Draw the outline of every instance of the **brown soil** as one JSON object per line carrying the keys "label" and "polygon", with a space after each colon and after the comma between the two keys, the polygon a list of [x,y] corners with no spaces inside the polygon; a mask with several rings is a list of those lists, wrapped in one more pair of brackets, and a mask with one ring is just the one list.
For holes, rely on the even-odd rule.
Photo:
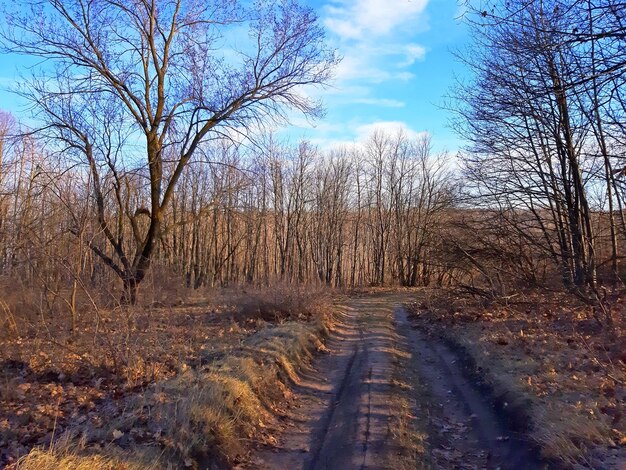
{"label": "brown soil", "polygon": [[386,464],[391,461],[390,432],[388,425],[392,417],[389,399],[393,386],[389,381],[395,353],[394,346],[397,336],[393,328],[391,303],[385,298],[365,298],[350,302],[327,343],[328,353],[321,356],[303,376],[301,382],[295,389],[294,406],[284,417],[278,446],[271,448],[259,449],[249,468],[277,469],[282,468],[393,468]]}
{"label": "brown soil", "polygon": [[411,347],[413,367],[417,369],[421,380],[428,384],[427,394],[420,399],[421,411],[428,410],[431,460],[436,468],[481,469],[506,469],[517,470],[553,468],[538,458],[538,451],[525,433],[529,430],[528,417],[520,413],[516,414],[502,409],[491,392],[483,386],[475,376],[473,368],[464,355],[443,342],[412,328],[406,312],[403,308],[395,310],[398,324],[411,332],[407,336]]}
{"label": "brown soil", "polygon": [[[498,415],[490,398],[458,364],[460,359],[442,343],[434,342],[410,326],[402,306],[411,296],[406,293],[387,293],[376,295],[368,295],[349,301],[342,322],[329,339],[327,353],[316,361],[296,389],[292,407],[283,417],[277,445],[256,450],[249,468],[268,469],[290,468],[317,469],[482,468],[522,469],[544,468],[535,451],[518,428],[514,428]],[[414,410],[406,410],[407,428],[398,430],[398,403],[412,403]],[[398,370],[404,379],[412,383],[398,384]]]}

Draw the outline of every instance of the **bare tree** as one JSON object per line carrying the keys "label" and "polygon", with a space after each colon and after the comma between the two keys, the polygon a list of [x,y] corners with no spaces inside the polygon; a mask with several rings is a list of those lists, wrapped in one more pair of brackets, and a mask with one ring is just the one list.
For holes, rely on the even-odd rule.
{"label": "bare tree", "polygon": [[[623,2],[610,0],[565,2],[560,0],[528,1],[510,1],[470,2],[468,18],[474,37],[474,49],[463,57],[475,75],[471,82],[459,86],[456,105],[461,133],[470,143],[465,154],[465,173],[473,202],[493,213],[510,229],[511,245],[520,237],[529,248],[551,258],[561,275],[564,285],[574,293],[603,311],[598,270],[608,262],[601,258],[607,246],[611,282],[615,285],[619,280],[620,240],[616,218],[622,220],[623,197],[618,178],[624,163],[623,142],[624,129],[618,124],[626,64],[619,50],[624,48],[626,37],[623,21]],[[493,241],[501,235],[484,237],[481,243],[495,253]],[[608,313],[603,321],[612,322]]]}
{"label": "bare tree", "polygon": [[[202,144],[217,133],[241,132],[268,119],[283,118],[285,109],[292,108],[314,115],[320,112],[319,104],[308,99],[300,87],[326,83],[337,60],[335,54],[324,46],[324,33],[312,11],[293,0],[262,1],[248,6],[235,1],[157,0],[136,0],[129,2],[106,0],[33,0],[7,7],[7,28],[1,32],[5,49],[41,58],[46,62],[37,75],[21,92],[36,105],[43,135],[58,143],[61,151],[72,153],[88,166],[98,224],[111,249],[92,242],[91,248],[123,281],[126,302],[135,303],[138,286],[145,277],[159,239],[165,213],[184,170]],[[147,206],[130,207],[124,199],[123,188],[128,173],[144,171],[148,191]],[[112,227],[106,185],[108,179],[112,180],[113,198],[119,212],[116,223],[129,223],[132,229],[132,241],[126,240],[124,229]],[[228,46],[227,40],[245,25],[250,32],[246,40]]]}

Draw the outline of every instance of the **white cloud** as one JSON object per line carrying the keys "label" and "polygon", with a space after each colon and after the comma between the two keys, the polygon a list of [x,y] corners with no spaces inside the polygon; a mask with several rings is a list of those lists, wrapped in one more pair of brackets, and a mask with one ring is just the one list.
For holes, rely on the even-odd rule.
{"label": "white cloud", "polygon": [[407,137],[411,139],[418,139],[429,135],[429,133],[425,131],[416,131],[410,128],[405,122],[399,121],[378,121],[360,125],[355,129],[356,136],[356,140],[362,142],[364,141],[376,131],[383,132],[392,135],[399,133],[403,133]]}
{"label": "white cloud", "polygon": [[309,141],[323,150],[327,150],[347,148],[362,148],[374,132],[382,132],[391,136],[395,136],[399,133],[403,134],[406,138],[414,140],[430,136],[429,132],[425,131],[417,131],[409,127],[406,122],[398,121],[376,121],[365,124],[357,124],[353,123],[347,126],[340,126],[343,132],[324,133],[320,135],[309,138]]}
{"label": "white cloud", "polygon": [[426,48],[418,44],[412,43],[404,46],[404,51],[406,59],[402,64],[404,66],[409,66],[413,64],[417,61],[421,61],[425,59],[426,53]]}
{"label": "white cloud", "polygon": [[[417,62],[425,59],[427,49],[413,40],[414,34],[427,28],[427,18],[426,9],[430,0],[327,0],[327,5],[323,8],[324,24],[330,32],[343,59],[335,71],[335,84],[339,91],[356,83],[373,88],[386,82],[398,81],[405,82],[411,81],[415,76],[412,70],[406,69]],[[370,96],[357,96],[357,98]]]}
{"label": "white cloud", "polygon": [[325,26],[343,39],[362,39],[366,37],[379,37],[387,35],[401,26],[413,23],[425,9],[429,0],[335,0],[332,5],[326,6]]}
{"label": "white cloud", "polygon": [[313,124],[304,120],[295,120],[293,129],[300,130],[289,134],[296,139],[304,139],[324,150],[358,147],[362,147],[375,131],[382,132],[390,136],[395,136],[400,133],[409,139],[415,140],[431,135],[426,131],[418,131],[410,127],[406,122],[397,120],[379,120],[366,123],[357,120],[341,121],[329,121]]}
{"label": "white cloud", "polygon": [[354,103],[385,107],[394,108],[401,108],[406,106],[406,103],[402,101],[391,99],[366,98],[365,98],[358,98],[354,100]]}
{"label": "white cloud", "polygon": [[366,52],[367,48],[358,48],[350,51],[335,70],[335,81],[341,85],[341,83],[353,80],[374,84],[379,84],[391,80],[408,81],[415,77],[411,72],[394,70],[373,65],[374,60],[381,55],[375,51]]}
{"label": "white cloud", "polygon": [[[358,143],[368,136],[372,130],[379,128],[386,132],[395,133],[401,130],[409,137],[417,138],[424,134],[409,128],[407,124],[400,121],[385,121],[384,119],[396,119],[405,114],[400,110],[407,106],[401,93],[414,78],[419,66],[415,64],[425,59],[429,48],[419,43],[417,35],[428,28],[428,0],[325,0],[326,5],[322,10],[323,21],[330,34],[329,38],[344,59],[335,70],[335,79],[331,88],[318,92],[320,96],[332,110],[332,125],[300,123],[299,129],[302,134],[323,148],[327,148]],[[366,123],[363,118],[349,118],[345,111],[356,104],[371,106],[368,119],[376,122]]]}

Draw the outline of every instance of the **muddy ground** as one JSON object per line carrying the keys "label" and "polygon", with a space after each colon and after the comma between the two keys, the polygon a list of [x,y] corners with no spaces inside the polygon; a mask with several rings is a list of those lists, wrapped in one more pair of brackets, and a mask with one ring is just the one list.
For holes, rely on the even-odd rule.
{"label": "muddy ground", "polygon": [[556,467],[539,459],[539,454],[525,432],[527,426],[522,415],[509,413],[496,405],[489,393],[475,378],[459,352],[413,328],[403,305],[410,299],[408,294],[387,293],[363,296],[348,302],[340,322],[327,343],[328,352],[320,356],[304,374],[295,391],[294,405],[282,416],[277,445],[256,449],[250,463],[249,468],[358,469],[445,468],[451,469],[527,469]]}

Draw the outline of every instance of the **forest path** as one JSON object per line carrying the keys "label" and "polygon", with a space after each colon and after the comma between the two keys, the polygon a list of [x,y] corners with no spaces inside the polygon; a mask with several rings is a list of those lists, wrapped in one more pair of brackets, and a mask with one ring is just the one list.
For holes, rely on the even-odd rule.
{"label": "forest path", "polygon": [[[402,305],[416,296],[404,293],[385,293],[352,298],[347,304],[336,327],[327,342],[328,353],[319,356],[310,369],[303,373],[301,382],[294,390],[294,405],[281,420],[281,429],[276,429],[279,444],[275,447],[254,451],[250,468],[261,469],[360,469],[445,468],[527,469],[542,468],[522,439],[512,435],[496,414],[488,401],[457,365],[457,356],[442,344],[434,342],[412,328]],[[429,443],[419,453],[402,447],[416,446],[416,436]],[[402,403],[410,404],[409,409],[404,408],[405,419],[399,419],[398,414]],[[400,428],[404,421],[410,429]]]}

